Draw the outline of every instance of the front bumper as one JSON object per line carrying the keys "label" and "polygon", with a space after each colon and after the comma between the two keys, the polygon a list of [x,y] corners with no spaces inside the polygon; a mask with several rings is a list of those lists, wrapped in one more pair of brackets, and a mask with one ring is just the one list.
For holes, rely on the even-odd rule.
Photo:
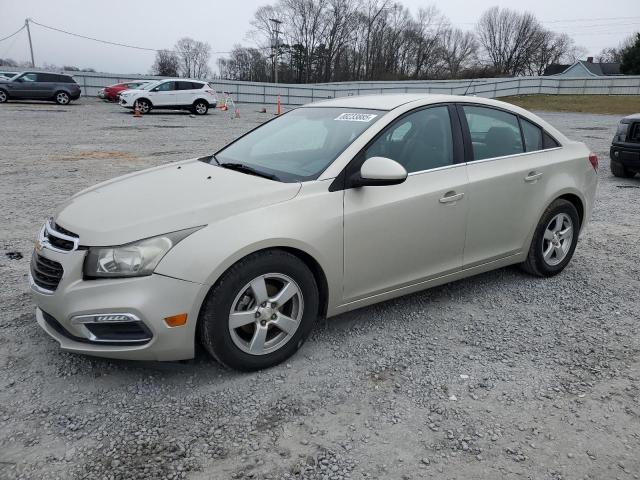
{"label": "front bumper", "polygon": [[626,143],[622,145],[613,144],[610,149],[610,157],[611,161],[618,163],[631,170],[636,171],[640,171],[640,144],[632,144]]}
{"label": "front bumper", "polygon": [[[143,278],[84,280],[82,276],[82,267],[86,251],[78,250],[62,254],[42,247],[38,254],[48,259],[62,264],[64,271],[61,281],[55,291],[49,292],[38,287],[30,276],[32,297],[36,305],[36,320],[43,329],[58,342],[63,350],[103,357],[136,360],[154,360],[167,361],[193,358],[196,326],[200,306],[206,292],[204,285],[155,274]],[[144,341],[131,342],[118,339],[114,342],[96,341],[85,326],[77,319],[96,314],[108,315],[127,314],[140,321],[147,334]],[[172,328],[165,325],[164,318],[187,312],[187,325]]]}

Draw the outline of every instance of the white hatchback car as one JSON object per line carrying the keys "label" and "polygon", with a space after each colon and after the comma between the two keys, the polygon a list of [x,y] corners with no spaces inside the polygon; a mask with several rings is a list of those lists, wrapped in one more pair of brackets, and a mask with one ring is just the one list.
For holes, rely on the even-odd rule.
{"label": "white hatchback car", "polygon": [[571,141],[545,121],[520,108],[497,101],[478,98],[430,95],[384,95],[340,98],[297,108],[260,126],[210,156],[157,167],[102,183],[75,195],[43,226],[33,254],[30,279],[38,322],[65,350],[114,358],[172,360],[192,358],[197,340],[221,363],[243,370],[266,368],[288,358],[302,345],[317,318],[333,316],[353,309],[512,264],[521,264],[527,272],[541,276],[557,275],[570,262],[580,233],[591,215],[597,183],[597,159],[584,144]]}
{"label": "white hatchback car", "polygon": [[130,109],[138,108],[141,113],[145,114],[154,109],[188,110],[198,115],[205,115],[210,108],[215,108],[217,103],[216,91],[208,82],[186,79],[166,79],[149,83],[138,89],[126,90],[120,93],[120,105],[125,108]]}

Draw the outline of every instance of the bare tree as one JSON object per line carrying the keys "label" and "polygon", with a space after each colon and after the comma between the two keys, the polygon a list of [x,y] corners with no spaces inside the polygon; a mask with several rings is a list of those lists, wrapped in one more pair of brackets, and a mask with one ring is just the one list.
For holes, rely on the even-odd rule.
{"label": "bare tree", "polygon": [[478,48],[478,43],[475,36],[472,32],[464,32],[459,29],[454,29],[448,28],[443,31],[441,35],[442,48],[441,52],[447,69],[447,73],[450,78],[457,78],[463,69],[470,66],[475,62]]}
{"label": "bare tree", "polygon": [[176,43],[175,50],[179,59],[179,65],[181,76],[191,78],[203,79],[210,75],[210,69],[208,64],[211,54],[211,48],[208,43],[194,40],[188,37],[184,37]]}
{"label": "bare tree", "polygon": [[179,67],[180,61],[176,53],[168,50],[161,50],[156,53],[156,58],[151,70],[152,75],[172,77],[177,77],[179,74]]}
{"label": "bare tree", "polygon": [[481,17],[476,27],[478,38],[487,59],[497,71],[507,75],[521,75],[527,73],[529,65],[532,63],[534,54],[541,48],[545,40],[545,32],[538,20],[530,13],[521,13],[505,8],[493,7],[485,12]]}

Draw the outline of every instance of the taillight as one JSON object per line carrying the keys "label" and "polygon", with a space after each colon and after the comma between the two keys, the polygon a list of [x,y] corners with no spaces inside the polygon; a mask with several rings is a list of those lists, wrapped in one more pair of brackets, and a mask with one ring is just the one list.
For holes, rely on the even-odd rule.
{"label": "taillight", "polygon": [[589,156],[589,161],[594,169],[595,170],[597,171],[598,167],[598,158],[596,154],[592,152]]}
{"label": "taillight", "polygon": [[215,91],[211,90],[207,90],[209,89],[205,90],[205,92],[213,96],[215,96]]}

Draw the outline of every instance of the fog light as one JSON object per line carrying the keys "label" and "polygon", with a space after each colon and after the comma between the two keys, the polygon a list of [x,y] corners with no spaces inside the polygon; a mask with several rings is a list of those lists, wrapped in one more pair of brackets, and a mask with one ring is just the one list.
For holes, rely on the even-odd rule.
{"label": "fog light", "polygon": [[167,325],[167,326],[172,328],[186,325],[187,319],[187,313],[181,313],[183,314],[178,314],[173,316],[167,317],[164,320]]}

